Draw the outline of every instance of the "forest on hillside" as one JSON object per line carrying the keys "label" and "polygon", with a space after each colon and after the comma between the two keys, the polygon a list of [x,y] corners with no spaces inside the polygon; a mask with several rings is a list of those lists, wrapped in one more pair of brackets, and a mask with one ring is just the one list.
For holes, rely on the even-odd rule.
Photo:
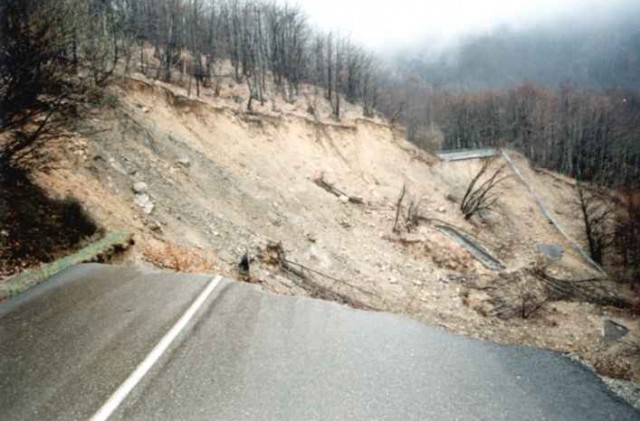
{"label": "forest on hillside", "polygon": [[[14,128],[35,111],[39,113],[60,105],[63,96],[67,102],[80,91],[103,86],[119,67],[124,64],[123,73],[137,71],[169,83],[176,71],[194,81],[196,96],[201,85],[218,87],[223,74],[222,64],[230,61],[235,82],[247,84],[251,93],[248,110],[252,100],[265,101],[267,74],[274,80],[277,92],[289,101],[294,101],[301,83],[310,83],[321,87],[332,106],[335,118],[340,118],[340,103],[342,99],[363,104],[365,114],[370,115],[376,107],[379,85],[373,55],[344,37],[331,33],[321,33],[312,29],[300,8],[276,3],[233,0],[7,0],[0,5],[1,27],[3,43],[0,47],[0,72],[2,96],[0,125],[2,129]],[[131,65],[133,56],[139,59],[135,68]],[[16,144],[10,152],[14,153],[23,146]],[[148,59],[148,49],[154,60]]]}
{"label": "forest on hillside", "polygon": [[539,166],[557,171],[578,179],[617,188],[637,190],[640,185],[640,98],[639,92],[616,90],[601,92],[565,86],[556,90],[529,83],[524,83],[511,88],[464,93],[426,87],[414,86],[409,97],[410,106],[405,115],[410,139],[419,144],[423,143],[428,147],[429,127],[435,126],[442,132],[443,143],[435,146],[447,149],[466,149],[493,146],[506,146],[519,150]]}
{"label": "forest on hillside", "polygon": [[[396,63],[386,63],[345,36],[313,29],[301,8],[284,4],[246,0],[6,0],[1,6],[3,44],[0,48],[0,127],[6,132],[35,115],[45,115],[74,103],[73,99],[86,98],[87,91],[96,94],[120,66],[124,72],[140,71],[148,76],[170,82],[176,71],[192,80],[197,96],[201,85],[217,87],[223,75],[222,64],[230,61],[235,82],[246,84],[251,93],[247,109],[253,100],[263,102],[273,92],[266,92],[267,74],[274,78],[276,93],[293,102],[301,82],[317,85],[332,105],[334,119],[340,119],[341,100],[362,103],[366,117],[379,110],[392,120],[406,126],[409,140],[424,145],[426,129],[435,125],[444,133],[444,148],[464,148],[503,144],[519,149],[539,165],[583,179],[615,187],[636,188],[640,182],[640,148],[636,146],[640,133],[638,96],[640,60],[640,34],[626,16],[613,23],[618,29],[577,29],[575,33],[565,29],[559,34],[542,29],[508,35],[503,32],[467,39],[457,51],[455,70],[439,61],[421,65],[399,57]],[[30,136],[24,134],[5,151],[4,156],[14,155],[30,145]],[[560,85],[545,84],[546,76],[524,84],[528,75],[555,75],[554,84],[571,75],[577,79]],[[455,77],[483,87],[480,91],[456,88]],[[491,88],[496,84],[478,77],[479,72],[501,80],[505,88]],[[594,47],[615,39],[615,43],[601,51]],[[604,75],[608,78],[583,79],[583,74]],[[524,66],[526,73],[513,72],[513,66]],[[438,83],[439,76],[447,74],[448,83]],[[591,87],[596,79],[599,89]],[[500,71],[490,71],[488,64]]]}
{"label": "forest on hillside", "polygon": [[399,73],[394,90],[403,92],[394,100],[403,106],[402,114],[410,138],[420,143],[426,141],[424,134],[435,124],[443,131],[445,148],[464,148],[503,144],[519,149],[538,165],[579,178],[614,187],[637,188],[640,181],[637,171],[639,162],[637,142],[640,118],[637,95],[640,88],[640,31],[637,22],[640,17],[640,3],[601,16],[583,15],[572,19],[560,18],[546,24],[523,28],[499,27],[484,33],[466,36],[442,51],[434,52],[428,43],[419,42],[411,48],[391,56]]}

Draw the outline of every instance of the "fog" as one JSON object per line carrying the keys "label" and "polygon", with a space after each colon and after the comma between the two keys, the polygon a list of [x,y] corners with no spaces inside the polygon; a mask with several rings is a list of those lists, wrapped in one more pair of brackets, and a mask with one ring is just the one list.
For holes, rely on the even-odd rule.
{"label": "fog", "polygon": [[432,50],[442,50],[454,44],[463,36],[478,34],[498,28],[516,30],[557,23],[559,25],[605,25],[610,18],[624,14],[627,8],[638,8],[639,0],[444,0],[396,0],[392,1],[368,0],[300,0],[295,3],[308,13],[310,22],[322,30],[335,30],[377,52],[429,45]]}

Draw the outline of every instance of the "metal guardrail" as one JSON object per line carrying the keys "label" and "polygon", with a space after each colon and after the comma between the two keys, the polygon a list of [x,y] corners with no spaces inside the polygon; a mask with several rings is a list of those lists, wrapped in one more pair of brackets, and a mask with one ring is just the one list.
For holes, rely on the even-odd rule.
{"label": "metal guardrail", "polygon": [[456,229],[449,225],[436,225],[436,228],[448,237],[463,247],[468,251],[487,268],[493,270],[501,270],[505,268],[504,264],[484,248],[461,233]]}
{"label": "metal guardrail", "polygon": [[498,154],[498,150],[491,148],[486,148],[484,149],[478,149],[456,150],[444,150],[437,153],[437,155],[441,160],[450,162],[451,161],[455,161],[486,158],[494,156]]}
{"label": "metal guardrail", "polygon": [[571,238],[568,235],[551,214],[546,207],[540,198],[539,198],[505,150],[502,150],[502,155],[505,159],[510,167],[523,184],[525,185],[543,214],[554,227],[567,241],[572,247],[578,253],[594,268],[606,278],[608,275],[601,266],[597,263]]}

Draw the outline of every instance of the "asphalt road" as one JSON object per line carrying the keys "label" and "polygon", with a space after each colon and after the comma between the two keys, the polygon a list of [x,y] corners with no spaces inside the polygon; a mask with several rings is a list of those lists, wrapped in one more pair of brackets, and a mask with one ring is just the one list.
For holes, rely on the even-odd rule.
{"label": "asphalt road", "polygon": [[0,420],[46,419],[86,419],[102,404],[143,358],[199,293],[210,277],[155,273],[129,268],[120,268],[98,265],[79,265],[53,277],[14,300],[0,304]]}
{"label": "asphalt road", "polygon": [[[462,337],[391,314],[358,311],[336,304],[304,298],[269,295],[248,284],[223,280],[170,347],[114,413],[113,419],[323,420],[328,419],[426,420],[430,419],[611,420],[640,419],[638,412],[611,395],[602,382],[586,368],[556,353],[526,347],[503,346]],[[0,419],[87,419],[101,406],[204,288],[212,277],[162,274],[98,265],[83,265],[63,272],[15,301],[0,305]]]}

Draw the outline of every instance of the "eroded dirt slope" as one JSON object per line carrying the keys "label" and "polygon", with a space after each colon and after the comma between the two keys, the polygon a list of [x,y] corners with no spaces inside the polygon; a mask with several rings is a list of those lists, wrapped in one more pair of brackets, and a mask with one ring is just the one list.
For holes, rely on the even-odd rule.
{"label": "eroded dirt slope", "polygon": [[[56,169],[38,174],[36,180],[55,196],[75,196],[105,229],[132,229],[138,241],[130,260],[158,262],[152,257],[169,244],[204,258],[211,270],[233,275],[238,261],[245,252],[254,257],[270,242],[282,242],[287,258],[323,274],[303,270],[307,280],[256,259],[251,265],[252,281],[263,283],[263,287],[282,294],[315,294],[308,281],[366,307],[398,312],[463,333],[499,341],[530,344],[579,353],[593,363],[635,377],[634,359],[601,342],[602,316],[608,314],[631,328],[633,336],[639,327],[636,318],[620,310],[588,303],[552,302],[531,317],[496,318],[496,303],[486,287],[497,278],[515,285],[518,271],[535,263],[537,244],[560,244],[565,252],[553,272],[574,280],[593,276],[593,271],[540,214],[527,189],[513,176],[500,185],[501,197],[493,211],[465,222],[458,207],[467,185],[481,165],[478,161],[446,163],[404,141],[404,135],[381,121],[347,115],[340,123],[306,113],[304,102],[288,109],[264,108],[254,115],[205,94],[199,99],[187,98],[181,89],[138,77],[113,88],[120,104],[111,110],[99,110],[87,121],[89,136],[75,136]],[[516,156],[516,161],[573,236],[580,241],[581,229],[571,208],[575,195],[572,184],[560,182],[550,175],[531,170],[523,158]],[[488,269],[435,228],[444,221],[471,235],[505,264],[503,275]],[[413,231],[393,234],[397,200],[404,184],[406,188],[403,213],[412,201],[423,219]],[[324,181],[365,202],[358,205],[331,194],[313,182],[321,176]]]}

